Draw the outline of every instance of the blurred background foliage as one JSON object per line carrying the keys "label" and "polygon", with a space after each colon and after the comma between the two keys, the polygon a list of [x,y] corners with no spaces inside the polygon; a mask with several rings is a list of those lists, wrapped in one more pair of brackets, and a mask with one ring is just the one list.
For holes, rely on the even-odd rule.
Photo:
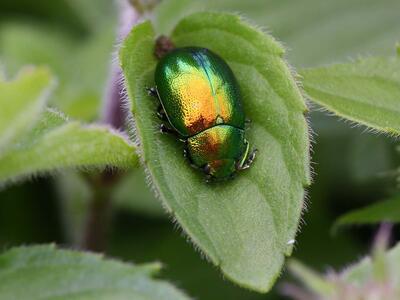
{"label": "blurred background foliage", "polygon": [[[50,102],[51,106],[59,108],[74,119],[93,121],[100,119],[102,97],[105,91],[110,66],[116,46],[117,6],[109,0],[42,0],[33,2],[28,0],[1,0],[0,5],[0,70],[9,78],[13,78],[20,67],[29,64],[49,66],[58,79],[58,86]],[[372,226],[344,228],[332,235],[332,225],[339,216],[348,211],[397,194],[396,176],[400,163],[395,141],[383,135],[373,135],[360,128],[315,110],[309,115],[313,133],[313,157],[314,183],[310,189],[303,225],[298,236],[294,257],[319,271],[323,271],[329,266],[339,268],[367,253],[376,227]],[[396,0],[333,0],[329,1],[309,0],[298,1],[284,0],[235,0],[189,2],[183,0],[173,13],[178,14],[205,8],[237,12],[269,31],[287,46],[287,59],[295,68],[315,66],[346,61],[353,57],[395,54],[394,44],[400,39],[400,2]],[[111,193],[114,203],[112,221],[108,234],[107,255],[136,262],[161,261],[166,265],[162,275],[198,299],[281,299],[277,292],[279,285],[269,295],[261,295],[243,290],[224,280],[218,271],[200,257],[163,212],[161,207],[147,187],[143,170],[135,170],[123,177]],[[39,178],[2,189],[0,193],[0,245],[3,250],[14,245],[49,242],[56,242],[64,246],[76,245],[81,238],[88,200],[93,192],[82,174],[71,171],[48,178]],[[171,22],[177,15],[163,15],[169,20],[157,19],[157,27],[168,33]],[[281,281],[288,277],[285,271]]]}

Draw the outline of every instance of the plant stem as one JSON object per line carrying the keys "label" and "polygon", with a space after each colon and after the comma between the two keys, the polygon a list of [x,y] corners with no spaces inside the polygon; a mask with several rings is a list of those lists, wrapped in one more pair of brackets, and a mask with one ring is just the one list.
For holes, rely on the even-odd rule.
{"label": "plant stem", "polygon": [[106,197],[105,199],[94,199],[90,204],[88,217],[85,232],[82,243],[81,247],[84,249],[97,252],[103,252],[106,247],[107,235],[107,231],[108,225],[110,221],[110,215],[109,211],[110,205],[110,200],[109,202]]}
{"label": "plant stem", "polygon": [[[110,197],[110,192],[113,186],[120,176],[107,170],[102,172],[99,176],[90,177],[91,184],[94,190],[94,194],[89,206],[86,225],[81,243],[81,247],[87,250],[102,252],[106,249],[108,229],[111,221],[111,217],[112,205]],[[104,99],[102,115],[102,122],[120,130],[124,130],[124,122],[127,116],[122,106],[123,99],[122,71],[119,65],[117,57],[114,57],[113,61],[110,68],[110,74]],[[120,23],[118,28],[117,39],[118,44],[129,33],[134,24],[138,21],[140,16],[133,6],[126,0],[120,2]],[[113,54],[117,56],[117,52]]]}
{"label": "plant stem", "polygon": [[106,249],[108,230],[112,215],[111,210],[110,192],[111,188],[119,178],[118,174],[113,173],[109,170],[105,170],[100,175],[91,177],[89,179],[91,183],[94,193],[89,205],[88,214],[81,246],[84,249],[98,252],[102,252]]}
{"label": "plant stem", "polygon": [[388,267],[386,259],[386,252],[388,248],[393,227],[393,224],[388,222],[383,222],[380,226],[376,234],[374,239],[373,250],[373,272],[375,280],[382,282],[386,281],[388,276]]}
{"label": "plant stem", "polygon": [[[118,58],[118,53],[117,52],[113,54],[114,56],[110,69],[110,75],[109,79],[103,104],[102,119],[103,122],[112,126],[118,129],[122,129],[127,116],[122,106],[123,102],[123,82],[122,71],[119,65]],[[126,36],[134,25],[139,20],[140,16],[132,5],[127,1],[122,1],[120,4],[120,22],[117,35],[117,42],[119,45]]]}

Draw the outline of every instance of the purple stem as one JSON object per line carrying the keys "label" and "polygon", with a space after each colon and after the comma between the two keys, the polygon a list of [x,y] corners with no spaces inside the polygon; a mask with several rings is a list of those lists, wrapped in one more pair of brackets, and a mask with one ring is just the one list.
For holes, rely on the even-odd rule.
{"label": "purple stem", "polygon": [[[110,71],[110,75],[107,86],[103,103],[102,118],[102,122],[110,125],[118,129],[123,129],[126,118],[126,113],[122,107],[123,93],[123,84],[122,71],[119,65],[117,50],[113,55]],[[119,46],[123,40],[128,34],[133,26],[140,20],[140,16],[129,2],[128,0],[119,1],[120,21],[117,36],[117,45]]]}
{"label": "purple stem", "polygon": [[381,223],[379,228],[374,238],[374,247],[377,249],[386,249],[388,246],[392,232],[393,227],[393,223],[388,222],[385,222]]}
{"label": "purple stem", "polygon": [[312,300],[317,299],[312,294],[308,292],[304,289],[296,285],[288,283],[284,283],[279,289],[281,294],[287,297],[294,298],[292,299],[299,300]]}
{"label": "purple stem", "polygon": [[[89,178],[94,191],[94,196],[91,200],[90,207],[88,213],[86,225],[81,246],[84,249],[100,252],[104,251],[106,248],[108,226],[110,222],[111,214],[111,204],[109,196],[109,189],[119,177],[118,173],[109,172],[105,170],[97,178],[96,176]],[[123,84],[122,71],[119,65],[117,53],[115,51],[111,65],[109,78],[103,103],[102,116],[102,122],[120,130],[124,130],[124,122],[126,118],[126,114],[122,106],[123,96]],[[138,22],[140,16],[127,0],[119,1],[120,21],[117,37],[117,45],[121,44],[122,40],[127,36],[134,24]]]}

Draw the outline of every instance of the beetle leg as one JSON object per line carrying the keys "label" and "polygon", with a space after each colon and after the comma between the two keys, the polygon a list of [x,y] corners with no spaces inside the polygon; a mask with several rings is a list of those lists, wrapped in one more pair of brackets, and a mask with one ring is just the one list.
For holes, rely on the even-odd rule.
{"label": "beetle leg", "polygon": [[210,175],[211,168],[209,163],[208,163],[204,165],[202,169],[203,169],[203,171],[206,175]]}
{"label": "beetle leg", "polygon": [[164,124],[161,124],[159,128],[159,131],[164,134],[169,134],[174,136],[181,142],[185,142],[185,138],[184,140],[181,135],[174,129]]}
{"label": "beetle leg", "polygon": [[164,110],[163,106],[160,104],[157,110],[157,114],[158,118],[164,121],[168,121],[168,119]]}
{"label": "beetle leg", "polygon": [[205,178],[205,182],[208,183],[212,183],[213,182],[213,178],[210,174],[206,174]]}
{"label": "beetle leg", "polygon": [[147,87],[146,90],[148,94],[149,95],[153,97],[158,98],[158,94],[157,89],[156,87]]}
{"label": "beetle leg", "polygon": [[236,170],[241,170],[243,168],[243,164],[244,165],[247,158],[249,152],[249,148],[250,146],[247,140],[245,140],[246,149],[245,149],[244,153],[241,158],[241,159],[236,162],[236,167],[235,165]]}
{"label": "beetle leg", "polygon": [[257,151],[258,153],[258,149],[254,149],[250,154],[246,160],[244,164],[241,168],[241,170],[247,169],[250,168],[250,167],[254,161],[254,160],[256,156]]}
{"label": "beetle leg", "polygon": [[246,140],[245,139],[246,149],[243,156],[241,160],[239,160],[236,164],[236,170],[241,171],[239,170],[244,170],[249,168],[253,162],[255,158],[256,154],[258,150],[256,149],[254,149],[250,154],[249,152],[249,148],[250,146],[248,141]]}
{"label": "beetle leg", "polygon": [[160,128],[160,132],[163,133],[171,134],[175,135],[177,134],[175,130],[171,128],[164,124],[161,124],[159,130]]}

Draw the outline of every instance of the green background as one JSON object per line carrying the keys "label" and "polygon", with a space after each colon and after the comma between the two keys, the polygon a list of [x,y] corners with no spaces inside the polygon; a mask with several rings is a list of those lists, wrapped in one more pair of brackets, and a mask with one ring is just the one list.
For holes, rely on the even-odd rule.
{"label": "green background", "polygon": [[[294,255],[298,259],[320,271],[326,270],[328,266],[340,268],[368,253],[375,227],[362,227],[346,228],[333,235],[330,230],[336,218],[347,211],[387,197],[396,192],[394,172],[400,161],[395,142],[388,137],[366,133],[363,128],[357,128],[317,110],[309,115],[313,134],[313,156],[314,183],[310,189],[307,204]],[[116,12],[110,1],[63,1],[43,0],[34,2],[25,0],[2,0],[0,4],[0,68],[11,78],[22,64],[48,64],[60,81],[52,104],[65,110],[75,118],[93,120],[97,118],[115,43],[114,39]],[[197,5],[240,13],[278,38],[288,49],[287,59],[295,68],[314,66],[347,61],[351,58],[372,55],[390,55],[395,53],[395,44],[400,38],[400,2],[394,0],[322,1],[316,0],[294,1],[287,0],[263,1],[224,0],[220,1],[203,1]],[[289,278],[285,271],[271,294],[261,295],[241,289],[224,279],[212,265],[203,260],[168,218],[161,212],[158,204],[144,186],[144,176],[139,172],[128,177],[117,195],[107,250],[109,256],[137,262],[162,261],[165,267],[161,275],[197,299],[283,299],[277,293],[280,284]],[[53,242],[69,247],[69,240],[63,219],[60,184],[58,176],[39,178],[2,189],[0,193],[0,248],[6,249],[14,245]]]}

